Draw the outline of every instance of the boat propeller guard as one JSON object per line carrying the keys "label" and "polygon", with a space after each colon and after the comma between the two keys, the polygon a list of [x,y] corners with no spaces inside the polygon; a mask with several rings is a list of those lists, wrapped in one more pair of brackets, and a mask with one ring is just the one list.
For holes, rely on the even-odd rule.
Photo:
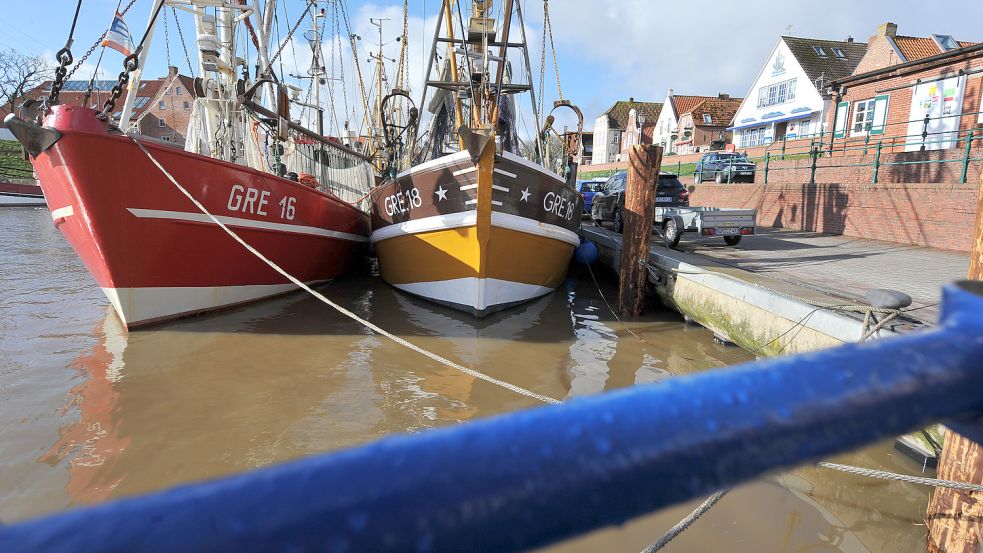
{"label": "boat propeller guard", "polygon": [[25,121],[16,115],[12,113],[4,117],[4,123],[9,130],[22,145],[29,154],[36,158],[42,152],[47,150],[61,138],[62,134],[58,131],[52,128],[38,125]]}

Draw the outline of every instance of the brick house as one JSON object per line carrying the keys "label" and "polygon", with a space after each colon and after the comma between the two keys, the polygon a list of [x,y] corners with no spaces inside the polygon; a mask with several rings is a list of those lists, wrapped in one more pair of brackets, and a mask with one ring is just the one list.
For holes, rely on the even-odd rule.
{"label": "brick house", "polygon": [[898,35],[895,23],[885,23],[870,37],[866,54],[852,74],[831,82],[829,91],[837,108],[828,114],[827,122],[834,132],[834,142],[842,138],[844,143],[878,141],[889,151],[943,150],[965,146],[963,139],[972,129],[977,137],[981,135],[983,103],[983,44],[959,41],[948,35],[916,37]]}
{"label": "brick house", "polygon": [[732,98],[726,94],[719,94],[718,97],[708,97],[697,103],[687,111],[680,115],[674,134],[670,136],[674,152],[681,155],[716,150],[723,150],[731,140],[731,132],[727,130],[743,100],[739,98]]}
{"label": "brick house", "polygon": [[[679,120],[682,115],[691,111],[697,104],[715,97],[711,96],[685,95],[677,95],[670,87],[663,105],[667,107],[662,110],[656,122],[653,137],[653,143],[662,146],[665,154],[677,154],[676,141],[682,140],[679,131]],[[728,96],[721,93],[720,97]]]}
{"label": "brick house", "polygon": [[656,121],[659,117],[662,110],[663,104],[655,102],[637,102],[632,97],[627,101],[618,101],[610,108],[596,118],[593,133],[593,150],[592,163],[597,164],[627,160],[627,149],[634,144],[651,144]]}
{"label": "brick house", "polygon": [[849,38],[842,41],[782,36],[759,72],[735,116],[733,126],[727,129],[733,131],[733,144],[739,149],[753,148],[781,140],[817,136],[825,131],[826,114],[831,110],[829,98],[825,94],[829,82],[851,75],[866,53],[867,45]]}
{"label": "brick house", "polygon": [[[183,148],[195,96],[193,80],[189,77],[179,74],[176,67],[170,66],[166,77],[142,80],[137,90],[131,121],[143,135],[174,143]],[[64,84],[58,100],[62,103],[80,105],[84,103],[95,109],[101,109],[117,80],[93,80],[91,94],[86,99],[86,92],[89,86],[89,80],[68,80]],[[25,94],[25,99],[38,99],[48,94],[53,81],[47,81]],[[118,122],[128,91],[124,92],[116,102],[113,116]],[[11,110],[9,104],[0,109],[0,122]]]}

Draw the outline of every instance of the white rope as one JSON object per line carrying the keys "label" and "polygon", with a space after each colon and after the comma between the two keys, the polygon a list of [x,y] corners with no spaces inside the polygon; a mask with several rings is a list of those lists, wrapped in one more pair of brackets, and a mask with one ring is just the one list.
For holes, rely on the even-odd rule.
{"label": "white rope", "polygon": [[561,404],[560,400],[545,396],[484,374],[475,370],[462,366],[399,337],[364,319],[327,298],[287,272],[247,243],[212,214],[181,185],[135,137],[131,137],[152,162],[168,179],[185,196],[206,216],[251,253],[297,286],[340,313],[379,334],[436,362],[459,371],[469,376],[498,386],[527,397],[549,404]]}

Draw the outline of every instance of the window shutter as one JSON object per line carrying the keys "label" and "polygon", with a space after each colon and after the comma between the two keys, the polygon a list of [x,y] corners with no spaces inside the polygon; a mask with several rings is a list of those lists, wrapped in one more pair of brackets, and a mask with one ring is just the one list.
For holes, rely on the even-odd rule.
{"label": "window shutter", "polygon": [[843,138],[845,135],[845,131],[848,125],[849,102],[841,102],[837,104],[834,123],[834,138]]}
{"label": "window shutter", "polygon": [[889,95],[881,95],[875,97],[872,125],[870,131],[870,135],[880,135],[884,134],[888,110],[889,100]]}

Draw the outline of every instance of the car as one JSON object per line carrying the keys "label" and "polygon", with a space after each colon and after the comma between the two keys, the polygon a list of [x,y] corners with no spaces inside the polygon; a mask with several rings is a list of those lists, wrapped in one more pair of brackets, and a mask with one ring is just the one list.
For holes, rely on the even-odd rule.
{"label": "car", "polygon": [[[603,188],[594,195],[592,203],[591,218],[599,227],[607,222],[612,222],[614,230],[620,234],[623,230],[624,191],[626,187],[627,177],[627,172],[621,171],[609,178],[605,183]],[[663,207],[689,207],[689,192],[675,173],[660,172],[656,192],[656,206]]]}
{"label": "car", "polygon": [[697,185],[708,180],[714,180],[718,183],[731,182],[748,182],[753,183],[755,179],[756,165],[748,160],[744,154],[728,152],[707,152],[697,164],[694,173],[694,180]]}
{"label": "car", "polygon": [[580,194],[584,201],[584,212],[590,215],[593,196],[600,190],[601,190],[608,179],[604,178],[599,179],[579,180],[577,182],[577,192]]}

